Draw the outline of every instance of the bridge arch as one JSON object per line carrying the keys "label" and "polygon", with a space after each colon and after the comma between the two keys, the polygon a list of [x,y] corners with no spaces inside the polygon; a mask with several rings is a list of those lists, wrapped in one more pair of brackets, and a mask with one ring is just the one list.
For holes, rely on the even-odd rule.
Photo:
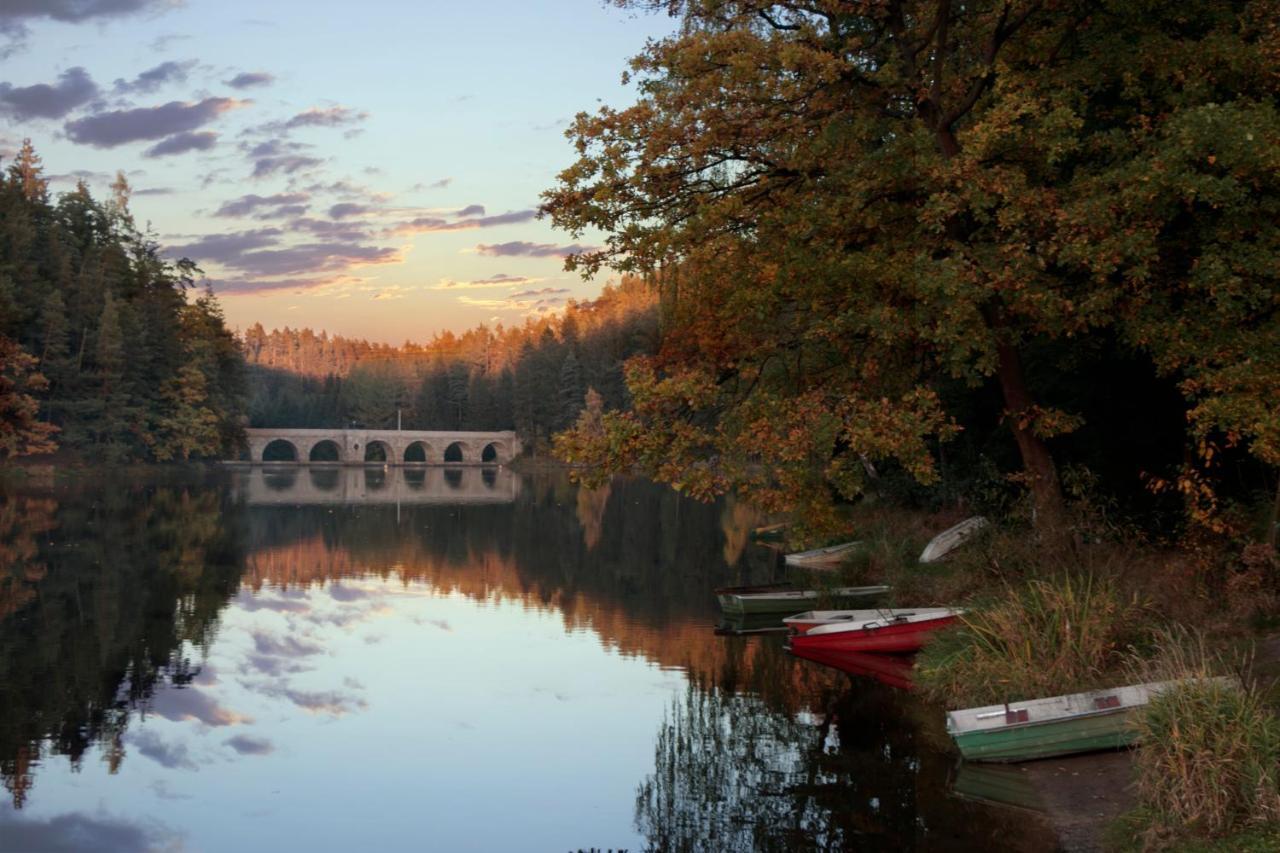
{"label": "bridge arch", "polygon": [[446,463],[463,463],[469,461],[467,457],[470,455],[468,446],[463,441],[454,441],[445,448],[442,461]]}
{"label": "bridge arch", "polygon": [[331,439],[321,439],[312,446],[308,455],[309,462],[342,462],[341,447],[337,442]]}
{"label": "bridge arch", "polygon": [[499,442],[490,442],[483,447],[480,456],[479,461],[486,464],[495,464],[500,462],[503,455]]}
{"label": "bridge arch", "polygon": [[277,438],[266,443],[262,450],[261,462],[294,462],[301,461],[297,446],[290,440],[283,438]]}
{"label": "bridge arch", "polygon": [[395,461],[395,456],[389,443],[379,439],[370,439],[365,445],[363,458],[365,462],[371,462],[386,463]]}
{"label": "bridge arch", "polygon": [[405,446],[403,457],[403,462],[410,464],[426,464],[429,460],[429,445],[424,441],[414,441]]}

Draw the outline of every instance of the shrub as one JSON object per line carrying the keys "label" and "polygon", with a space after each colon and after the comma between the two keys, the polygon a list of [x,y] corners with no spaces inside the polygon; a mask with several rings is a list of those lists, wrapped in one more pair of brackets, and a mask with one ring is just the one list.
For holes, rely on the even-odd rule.
{"label": "shrub", "polygon": [[1160,638],[1160,653],[1154,663],[1136,668],[1136,676],[1148,680],[1177,680],[1182,682],[1154,699],[1135,719],[1141,745],[1135,759],[1138,806],[1126,821],[1134,824],[1145,849],[1163,849],[1179,839],[1214,839],[1280,822],[1280,721],[1254,686],[1243,686],[1238,679],[1211,679],[1226,668],[1220,659],[1207,653],[1202,639],[1168,631]]}
{"label": "shrub", "polygon": [[1007,587],[1003,597],[972,609],[960,618],[958,626],[942,633],[922,651],[917,664],[917,683],[926,694],[953,707],[967,707],[1070,693],[1097,687],[1122,668],[1129,648],[1150,630],[1150,612],[1135,598],[1124,598],[1112,579],[1085,575],[1031,581],[1019,588]]}

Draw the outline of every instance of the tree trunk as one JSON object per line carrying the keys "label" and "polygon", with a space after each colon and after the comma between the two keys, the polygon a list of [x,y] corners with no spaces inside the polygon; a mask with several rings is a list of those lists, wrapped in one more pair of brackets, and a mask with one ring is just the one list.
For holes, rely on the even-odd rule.
{"label": "tree trunk", "polygon": [[1063,512],[1062,498],[1055,464],[1044,441],[1034,433],[1027,418],[1034,405],[1025,383],[1019,354],[1013,346],[1005,342],[997,344],[997,372],[1006,407],[1006,416],[1018,446],[1031,491],[1037,527],[1055,526],[1060,520]]}
{"label": "tree trunk", "polygon": [[1277,540],[1280,535],[1280,479],[1278,479],[1276,493],[1271,513],[1266,532],[1265,541],[1270,547],[1275,548],[1277,544]]}

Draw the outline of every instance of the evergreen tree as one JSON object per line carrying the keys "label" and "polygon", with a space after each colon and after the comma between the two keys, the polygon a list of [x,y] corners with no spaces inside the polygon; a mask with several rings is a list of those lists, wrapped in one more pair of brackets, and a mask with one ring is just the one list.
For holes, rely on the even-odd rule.
{"label": "evergreen tree", "polygon": [[564,359],[559,376],[559,411],[556,425],[556,429],[563,429],[573,425],[583,407],[585,391],[580,364],[575,354],[571,349]]}

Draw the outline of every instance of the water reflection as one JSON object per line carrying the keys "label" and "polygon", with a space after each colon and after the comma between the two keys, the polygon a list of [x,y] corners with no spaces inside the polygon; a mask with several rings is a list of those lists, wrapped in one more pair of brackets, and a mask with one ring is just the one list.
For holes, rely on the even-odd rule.
{"label": "water reflection", "polygon": [[[501,503],[514,501],[519,493],[521,479],[509,469],[488,467],[430,468],[314,465],[310,466],[255,466],[236,469],[231,475],[234,491],[250,505],[273,504],[305,505],[310,504],[343,505],[359,504],[468,503]],[[299,477],[299,470],[306,470],[306,477]]]}
{"label": "water reflection", "polygon": [[[716,637],[713,586],[775,579],[776,555],[746,541],[755,518],[742,506],[697,504],[647,482],[620,480],[596,490],[578,489],[561,476],[516,477],[505,469],[293,468],[250,468],[207,479],[174,472],[146,479],[80,478],[17,485],[0,480],[0,773],[17,813],[0,811],[0,851],[9,826],[32,832],[66,814],[118,815],[121,826],[169,824],[206,849],[267,849],[287,826],[292,846],[335,849],[369,846],[349,826],[382,826],[381,849],[422,848],[422,820],[430,817],[431,846],[671,849],[944,848],[1004,836],[1046,843],[1039,823],[945,795],[952,761],[925,732],[929,711],[904,694],[787,656],[777,637]],[[333,767],[358,765],[376,783],[331,817],[313,808]],[[477,802],[505,816],[496,823],[473,811]],[[250,822],[240,836],[226,813]]]}

